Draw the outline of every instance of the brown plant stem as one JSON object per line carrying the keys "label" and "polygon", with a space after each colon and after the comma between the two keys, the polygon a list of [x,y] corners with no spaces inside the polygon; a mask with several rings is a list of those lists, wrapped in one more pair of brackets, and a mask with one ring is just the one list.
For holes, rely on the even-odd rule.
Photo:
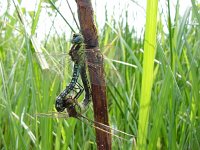
{"label": "brown plant stem", "polygon": [[[81,32],[84,38],[84,42],[86,46],[86,49],[90,49],[91,51],[90,53],[86,52],[86,56],[88,60],[91,64],[97,64],[93,67],[88,67],[90,77],[92,93],[92,97],[94,113],[94,117],[95,121],[108,125],[109,125],[108,120],[107,100],[106,97],[106,87],[104,73],[103,62],[103,58],[100,52],[99,47],[97,31],[96,27],[94,23],[93,14],[93,10],[92,5],[90,0],[76,0],[77,4],[79,21],[81,29]],[[110,150],[111,148],[111,135],[109,134],[96,129],[96,141],[98,150]],[[95,125],[98,126],[98,124]]]}

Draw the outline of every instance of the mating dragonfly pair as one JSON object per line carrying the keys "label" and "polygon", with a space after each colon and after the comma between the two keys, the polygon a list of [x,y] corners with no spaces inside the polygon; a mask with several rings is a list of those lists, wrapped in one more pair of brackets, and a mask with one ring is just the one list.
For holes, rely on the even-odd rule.
{"label": "mating dragonfly pair", "polygon": [[[91,89],[87,75],[86,70],[86,58],[87,60],[87,64],[90,64],[90,70],[95,70],[96,66],[97,67],[102,65],[99,65],[103,63],[103,56],[100,52],[100,50],[95,48],[91,49],[87,49],[87,50],[83,48],[84,44],[83,45],[84,40],[82,35],[78,33],[74,33],[71,41],[72,45],[70,50],[68,54],[71,58],[74,64],[72,78],[70,82],[62,92],[57,96],[55,104],[55,107],[58,112],[63,112],[65,109],[69,117],[77,117],[79,112],[79,114],[80,114],[84,113],[87,109],[89,104],[91,101]],[[91,59],[87,58],[86,52],[87,54],[87,52],[95,54],[95,60],[93,57],[92,62],[91,61],[90,63]],[[84,90],[85,92],[85,96],[83,101],[79,103],[78,99],[83,92]],[[78,83],[78,79],[81,75],[82,85]],[[95,74],[98,76],[98,73]]]}
{"label": "mating dragonfly pair", "polygon": [[[74,34],[72,39],[71,42],[73,44],[69,52],[71,59],[74,63],[73,73],[71,81],[64,91],[60,93],[56,99],[56,101],[55,106],[57,111],[60,112],[64,111],[66,109],[70,117],[77,117],[78,113],[77,112],[77,106],[79,109],[79,113],[83,113],[87,108],[91,100],[91,90],[86,71],[86,64],[84,60],[85,56],[85,54],[83,50],[80,49],[82,49],[82,45],[84,40],[82,35],[80,34]],[[84,100],[80,103],[79,104],[77,100],[83,92],[85,89],[85,96]],[[77,81],[80,74],[83,86],[83,88]],[[70,96],[69,95],[69,94],[72,90],[75,94],[76,93],[74,97]]]}
{"label": "mating dragonfly pair", "polygon": [[[86,49],[88,50],[83,49],[83,42],[84,40],[82,35],[80,34],[74,34],[72,39],[71,42],[73,44],[69,52],[71,59],[74,63],[73,72],[72,78],[70,82],[62,92],[57,96],[55,104],[55,107],[58,112],[42,113],[35,114],[40,117],[49,117],[62,118],[73,117],[78,119],[87,124],[104,132],[111,134],[109,131],[110,130],[123,134],[130,137],[134,139],[134,136],[130,134],[124,132],[110,127],[101,123],[91,120],[86,117],[82,115],[87,109],[91,100],[91,89],[87,75],[86,70],[86,62],[89,68],[95,70],[95,68],[101,66],[100,63],[103,63],[103,56],[100,52],[99,49]],[[88,53],[87,52],[91,53],[95,53],[95,61],[91,62],[89,58],[85,58],[88,56],[84,53]],[[78,99],[83,92],[84,90],[85,92],[85,96],[83,101],[79,103]],[[81,78],[83,86],[82,86],[78,82],[79,75]],[[113,134],[112,135],[118,138],[123,140],[127,140],[117,135]],[[73,96],[69,95],[72,93],[76,95]],[[87,63],[86,61],[85,59],[87,59]],[[127,141],[131,141],[133,140],[129,140]],[[62,111],[67,110],[64,112]],[[97,75],[98,77],[98,72]]]}

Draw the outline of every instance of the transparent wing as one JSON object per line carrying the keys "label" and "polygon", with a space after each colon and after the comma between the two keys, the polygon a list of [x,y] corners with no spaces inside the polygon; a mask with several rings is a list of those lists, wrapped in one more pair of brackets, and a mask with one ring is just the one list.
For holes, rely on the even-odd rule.
{"label": "transparent wing", "polygon": [[65,118],[65,119],[69,118],[69,117],[68,113],[64,112],[66,113],[60,112],[49,112],[47,113],[36,113],[35,116],[38,117],[52,118]]}
{"label": "transparent wing", "polygon": [[104,57],[100,50],[98,49],[94,50],[96,49],[91,49],[89,50],[85,50],[86,57],[85,61],[87,65],[90,76],[90,82],[91,80],[92,84],[95,84],[104,85],[105,83],[106,76],[105,75],[104,61],[103,57]]}
{"label": "transparent wing", "polygon": [[[49,52],[45,51],[41,53],[33,53],[33,58],[39,65],[42,69],[43,70],[47,70],[53,72],[51,73],[57,74],[61,77],[64,78],[64,72],[67,71],[70,75],[73,68],[73,63],[71,59],[68,54],[69,53],[61,53],[53,52],[47,53]],[[45,66],[45,68],[46,69],[43,69],[44,67],[41,66]],[[42,62],[41,60],[42,57]]]}
{"label": "transparent wing", "polygon": [[[122,140],[130,142],[135,141],[135,136],[131,134],[124,132],[114,128],[112,128],[109,126],[92,120],[80,114],[79,113],[79,117],[77,117],[77,119],[86,124],[92,127],[96,128],[96,129],[109,134],[113,135],[113,136]],[[53,118],[62,118],[66,119],[70,117],[69,116],[65,111],[65,113],[55,112],[51,112],[47,113],[36,113],[35,115],[36,117]],[[126,138],[123,137],[126,136]]]}
{"label": "transparent wing", "polygon": [[[136,66],[126,62],[120,61],[122,54],[120,54],[120,49],[116,47],[111,45],[107,45],[107,46],[100,48],[102,56],[104,59],[104,65],[103,63],[104,69],[104,75],[106,76],[99,76],[98,72],[96,72],[96,71],[99,66],[99,64],[89,62],[87,58],[85,60],[90,71],[94,73],[97,79],[98,78],[100,80],[106,80],[106,84],[109,84],[109,80],[114,81],[116,85],[117,84],[123,84],[124,82],[124,78],[118,70],[120,70],[119,68],[125,65],[125,66],[133,68],[136,68]],[[73,68],[73,63],[67,51],[63,53],[64,52],[57,53],[59,52],[53,52],[49,53],[46,51],[43,53],[35,53],[34,56],[43,55],[47,62],[50,70],[54,71],[54,72],[59,74],[63,74],[63,71],[67,68]],[[83,49],[87,54],[92,52],[91,49]],[[95,81],[97,80],[93,80],[93,84],[98,84],[100,83]]]}

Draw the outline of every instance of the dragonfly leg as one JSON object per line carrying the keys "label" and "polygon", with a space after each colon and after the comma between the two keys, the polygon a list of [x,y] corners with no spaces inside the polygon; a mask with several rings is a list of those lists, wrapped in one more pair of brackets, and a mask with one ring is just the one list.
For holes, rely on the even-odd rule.
{"label": "dragonfly leg", "polygon": [[74,98],[74,99],[78,99],[83,92],[84,88],[77,82],[76,83],[78,91],[79,90]]}

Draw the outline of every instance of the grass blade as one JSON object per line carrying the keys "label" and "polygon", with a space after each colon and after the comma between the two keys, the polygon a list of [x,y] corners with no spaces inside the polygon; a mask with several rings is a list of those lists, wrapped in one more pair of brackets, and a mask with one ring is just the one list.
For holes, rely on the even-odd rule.
{"label": "grass blade", "polygon": [[156,0],[155,1],[147,0],[147,10],[146,15],[147,13],[145,33],[144,51],[143,66],[142,83],[140,105],[139,115],[138,134],[138,139],[137,148],[143,150],[147,149],[146,148],[147,133],[148,127],[149,121],[148,123],[149,117],[150,106],[151,100],[151,91],[153,83],[153,77],[154,61],[156,49],[156,33],[157,21],[157,17],[158,1]]}

